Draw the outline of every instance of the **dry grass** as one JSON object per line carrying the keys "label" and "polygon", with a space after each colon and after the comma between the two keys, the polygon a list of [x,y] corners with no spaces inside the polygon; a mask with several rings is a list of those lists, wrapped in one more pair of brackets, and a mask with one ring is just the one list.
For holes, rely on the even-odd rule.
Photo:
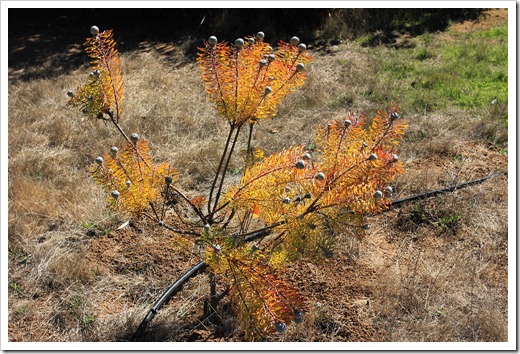
{"label": "dry grass", "polygon": [[[104,208],[104,199],[85,170],[96,155],[114,145],[117,139],[106,127],[81,119],[81,115],[66,108],[66,90],[79,85],[87,70],[83,68],[55,78],[9,83],[9,336],[12,341],[128,341],[148,307],[175,278],[195,262],[175,255],[168,235],[134,231],[123,234],[108,231],[120,222]],[[292,272],[307,271],[300,282],[308,297],[308,310],[304,325],[290,328],[285,337],[276,337],[272,340],[317,341],[507,341],[507,202],[507,177],[501,177],[454,193],[404,206],[373,218],[365,240],[352,241],[335,260],[318,267],[300,263]],[[182,187],[192,194],[207,190],[227,129],[207,102],[196,64],[166,58],[151,50],[123,54],[126,94],[124,128],[152,141],[156,158],[173,162],[181,172]],[[486,137],[486,133],[507,141],[504,130],[453,107],[442,112],[413,114],[401,155],[408,171],[395,184],[399,197],[480,177],[499,169],[507,171],[507,160]],[[366,74],[371,70],[370,50],[351,43],[331,54],[317,55],[305,87],[287,99],[276,119],[259,124],[253,143],[270,153],[295,144],[310,144],[317,124],[341,116],[348,110],[369,111],[377,109],[367,97],[367,92],[383,92],[382,82]],[[241,340],[230,313],[216,326],[197,322],[207,290],[205,275],[196,278],[154,319],[144,338],[151,341]],[[240,167],[240,159],[234,160],[231,167]],[[332,277],[340,268],[343,273]]]}

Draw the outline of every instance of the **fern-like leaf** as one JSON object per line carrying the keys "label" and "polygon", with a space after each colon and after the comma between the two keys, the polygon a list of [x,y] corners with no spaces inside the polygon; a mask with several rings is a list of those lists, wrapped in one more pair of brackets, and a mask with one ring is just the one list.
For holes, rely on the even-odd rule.
{"label": "fern-like leaf", "polygon": [[207,261],[217,273],[222,275],[231,282],[230,292],[231,302],[239,318],[239,324],[244,331],[246,340],[258,340],[277,332],[281,333],[285,331],[286,325],[294,321],[299,322],[301,318],[304,301],[298,290],[287,281],[276,275],[273,268],[268,265],[266,257],[259,251],[253,251],[244,246],[225,249],[217,252],[212,251]]}
{"label": "fern-like leaf", "polygon": [[[154,213],[153,209],[160,210],[159,206],[164,202],[163,195],[167,187],[165,180],[166,175],[171,177],[174,184],[177,174],[168,163],[156,164],[152,161],[149,143],[143,139],[134,144],[128,143],[115,153],[102,155],[102,163],[93,163],[90,170],[95,181],[102,186],[107,193],[107,203],[109,207],[116,211],[136,216],[148,213],[150,215]],[[112,193],[117,190],[117,195]]]}
{"label": "fern-like leaf", "polygon": [[301,65],[305,66],[313,59],[306,51],[300,52],[296,46],[280,42],[277,51],[273,54],[272,49],[267,43],[250,37],[243,47],[232,46],[225,42],[218,43],[214,45],[206,43],[205,47],[199,49],[198,61],[209,98],[213,101],[218,112],[232,125],[236,127],[245,123],[272,117],[277,114],[277,108],[284,97],[303,85],[306,75]]}
{"label": "fern-like leaf", "polygon": [[86,114],[94,118],[102,118],[104,114],[112,115],[116,122],[120,120],[122,115],[123,91],[123,83],[119,52],[115,47],[116,42],[114,41],[112,31],[106,30],[86,40],[84,44],[86,52],[90,56],[91,60],[90,64],[93,71],[90,74],[86,84],[77,89],[69,102],[69,106],[78,107]]}

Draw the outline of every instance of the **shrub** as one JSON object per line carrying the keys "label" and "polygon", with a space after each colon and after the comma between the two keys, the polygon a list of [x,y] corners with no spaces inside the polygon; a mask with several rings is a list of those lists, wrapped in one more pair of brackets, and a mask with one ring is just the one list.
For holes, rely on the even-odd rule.
{"label": "shrub", "polygon": [[[225,144],[209,190],[201,195],[189,196],[180,189],[175,164],[157,163],[153,157],[150,143],[136,133],[128,134],[123,127],[123,82],[119,56],[110,30],[100,32],[95,26],[91,29],[93,36],[84,43],[93,69],[84,85],[69,94],[69,105],[78,109],[89,118],[111,124],[125,140],[123,145],[97,157],[90,168],[91,175],[106,193],[108,207],[129,217],[145,220],[150,224],[170,230],[177,240],[179,252],[190,252],[193,247],[202,248],[202,261],[210,275],[210,298],[208,312],[216,311],[219,299],[227,294],[248,340],[261,339],[272,333],[283,333],[290,322],[300,323],[305,312],[305,303],[297,288],[284,272],[285,265],[303,258],[317,261],[334,256],[334,249],[341,245],[342,236],[349,229],[360,238],[366,228],[366,215],[386,209],[390,203],[389,195],[382,192],[403,168],[395,151],[407,125],[400,117],[397,106],[393,105],[384,111],[380,111],[369,121],[366,116],[349,113],[342,119],[335,119],[318,129],[313,150],[309,151],[303,146],[295,146],[266,157],[262,150],[251,146],[252,134],[258,122],[275,116],[280,103],[289,94],[303,85],[306,78],[306,67],[313,58],[296,36],[287,43],[280,41],[275,50],[266,43],[262,31],[254,37],[239,38],[232,44],[210,37],[199,50],[198,61],[209,98],[228,128]],[[240,182],[226,185],[231,157],[236,154],[237,139],[245,133],[248,141]],[[189,212],[197,221],[191,223],[185,215]],[[217,280],[225,290],[217,295]]]}

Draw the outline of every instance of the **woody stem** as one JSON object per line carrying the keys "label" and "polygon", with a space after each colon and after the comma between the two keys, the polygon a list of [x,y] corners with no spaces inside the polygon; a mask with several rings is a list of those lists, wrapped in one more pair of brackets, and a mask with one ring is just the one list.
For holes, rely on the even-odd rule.
{"label": "woody stem", "polygon": [[212,217],[211,202],[213,197],[213,193],[216,186],[217,181],[226,156],[233,132],[235,128],[233,125],[231,125],[224,149],[214,178],[210,191],[208,199],[208,218],[210,222],[212,221]]}

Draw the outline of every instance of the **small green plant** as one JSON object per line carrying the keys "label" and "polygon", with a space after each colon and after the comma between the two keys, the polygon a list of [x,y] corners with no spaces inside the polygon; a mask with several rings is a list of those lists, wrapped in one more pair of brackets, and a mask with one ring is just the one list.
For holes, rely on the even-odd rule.
{"label": "small green plant", "polygon": [[23,305],[18,307],[17,306],[16,313],[19,315],[25,315],[27,309],[27,305]]}
{"label": "small green plant", "polygon": [[463,158],[462,155],[458,154],[454,154],[453,156],[453,160],[456,161],[462,161]]}
{"label": "small green plant", "polygon": [[[305,84],[307,66],[314,58],[296,36],[287,43],[280,40],[275,49],[265,42],[263,33],[235,40],[233,44],[222,42],[212,35],[199,50],[197,60],[209,99],[229,130],[214,175],[208,177],[211,187],[201,195],[189,196],[179,188],[179,174],[175,164],[156,162],[150,142],[135,133],[129,134],[124,129],[123,82],[119,56],[111,30],[100,32],[94,25],[84,47],[91,58],[92,71],[84,85],[69,93],[69,105],[78,109],[90,119],[108,123],[116,129],[124,141],[96,158],[90,168],[91,175],[105,192],[108,207],[116,213],[171,231],[179,252],[199,255],[201,262],[191,270],[205,269],[210,275],[210,292],[205,315],[209,316],[216,311],[220,300],[226,295],[238,317],[238,322],[247,340],[258,340],[277,333],[285,333],[288,324],[301,322],[306,310],[305,302],[297,286],[285,276],[285,266],[300,259],[318,262],[335,256],[334,250],[341,245],[346,228],[361,239],[367,224],[367,215],[386,209],[391,203],[385,191],[395,176],[404,170],[397,153],[397,146],[407,126],[395,104],[378,111],[370,121],[365,115],[349,113],[318,128],[312,150],[300,144],[266,157],[262,149],[253,147],[253,132],[258,122],[275,117],[282,99]],[[236,169],[229,168],[232,157],[240,153],[237,142],[243,135],[248,144],[242,155],[243,167]],[[239,183],[226,183],[230,174],[241,174]],[[217,278],[225,291],[217,295]],[[92,323],[94,316],[90,314],[82,321]],[[190,217],[180,216],[181,212],[192,212]],[[197,274],[188,272],[183,280]]]}
{"label": "small green plant", "polygon": [[86,314],[82,319],[82,328],[85,329],[89,328],[94,322],[96,318],[96,315],[94,314]]}
{"label": "small green plant", "polygon": [[449,229],[452,229],[457,226],[457,225],[461,218],[461,215],[457,213],[449,213],[446,215],[437,217],[437,219],[436,223],[441,227]]}
{"label": "small green plant", "polygon": [[13,282],[9,284],[9,289],[19,294],[22,294],[22,290],[20,286],[17,282]]}
{"label": "small green plant", "polygon": [[92,222],[82,222],[81,227],[87,229],[92,227],[96,227],[96,224]]}
{"label": "small green plant", "polygon": [[444,230],[455,231],[458,226],[459,222],[462,218],[461,214],[449,208],[438,205],[433,206],[429,205],[424,203],[419,203],[411,207],[407,212],[403,213],[401,220],[399,221],[400,229],[404,231],[411,231],[412,235],[412,239],[416,240],[420,239],[420,235],[418,232],[420,226],[436,226],[441,228]]}
{"label": "small green plant", "polygon": [[74,313],[79,310],[79,309],[84,303],[84,299],[79,295],[73,295],[68,301],[69,312]]}

